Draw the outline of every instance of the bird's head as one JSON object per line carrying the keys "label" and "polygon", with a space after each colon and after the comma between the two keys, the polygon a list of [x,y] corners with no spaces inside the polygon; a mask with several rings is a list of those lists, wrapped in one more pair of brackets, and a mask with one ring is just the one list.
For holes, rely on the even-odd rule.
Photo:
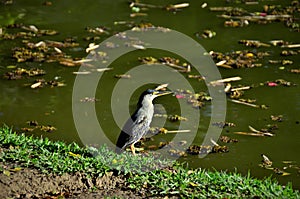
{"label": "bird's head", "polygon": [[153,89],[148,89],[142,93],[140,97],[138,105],[139,104],[143,104],[143,101],[146,102],[152,103],[153,99],[157,97],[173,93],[170,91],[161,91]]}

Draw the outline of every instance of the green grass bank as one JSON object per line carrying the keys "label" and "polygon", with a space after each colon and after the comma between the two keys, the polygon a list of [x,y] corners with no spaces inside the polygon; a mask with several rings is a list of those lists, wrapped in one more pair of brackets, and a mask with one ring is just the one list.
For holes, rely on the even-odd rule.
{"label": "green grass bank", "polygon": [[[14,132],[9,128],[5,126],[0,128],[0,162],[15,165],[15,167],[34,168],[39,170],[44,173],[55,173],[60,175],[65,173],[74,174],[79,171],[92,178],[104,176],[108,172],[121,176],[125,179],[127,188],[134,191],[143,190],[147,196],[169,197],[192,198],[300,198],[300,194],[298,190],[293,190],[291,185],[283,186],[271,178],[260,180],[253,178],[249,175],[243,176],[237,173],[216,172],[212,172],[201,169],[191,169],[177,163],[172,163],[168,160],[163,160],[150,156],[146,157],[142,156],[136,156],[126,153],[119,155],[110,150],[105,146],[98,149],[89,147],[83,148],[78,146],[76,143],[68,144],[58,141],[54,142],[46,138],[35,138]],[[0,168],[0,172],[5,172],[5,168]]]}

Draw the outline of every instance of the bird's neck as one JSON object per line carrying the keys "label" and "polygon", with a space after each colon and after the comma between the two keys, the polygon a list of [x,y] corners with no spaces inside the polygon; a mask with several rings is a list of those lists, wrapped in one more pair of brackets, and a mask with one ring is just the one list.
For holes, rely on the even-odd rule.
{"label": "bird's neck", "polygon": [[143,101],[142,102],[139,106],[139,108],[146,109],[153,109],[154,105],[153,105],[152,101],[145,100]]}

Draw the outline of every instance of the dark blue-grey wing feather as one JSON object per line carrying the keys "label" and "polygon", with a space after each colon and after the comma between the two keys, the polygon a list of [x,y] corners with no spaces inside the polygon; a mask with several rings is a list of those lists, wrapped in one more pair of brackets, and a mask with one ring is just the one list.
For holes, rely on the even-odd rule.
{"label": "dark blue-grey wing feather", "polygon": [[123,129],[122,130],[117,142],[116,147],[117,145],[117,149],[116,151],[120,153],[121,152],[128,146],[137,142],[149,131],[149,125],[145,116],[136,117],[137,114],[133,114],[133,115],[126,123]]}

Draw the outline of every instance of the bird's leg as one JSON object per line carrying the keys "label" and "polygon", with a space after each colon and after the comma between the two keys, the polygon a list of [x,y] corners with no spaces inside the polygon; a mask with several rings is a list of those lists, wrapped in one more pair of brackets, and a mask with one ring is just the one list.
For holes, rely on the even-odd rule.
{"label": "bird's leg", "polygon": [[136,156],[134,144],[131,144],[130,147],[131,150],[134,156],[135,154]]}

